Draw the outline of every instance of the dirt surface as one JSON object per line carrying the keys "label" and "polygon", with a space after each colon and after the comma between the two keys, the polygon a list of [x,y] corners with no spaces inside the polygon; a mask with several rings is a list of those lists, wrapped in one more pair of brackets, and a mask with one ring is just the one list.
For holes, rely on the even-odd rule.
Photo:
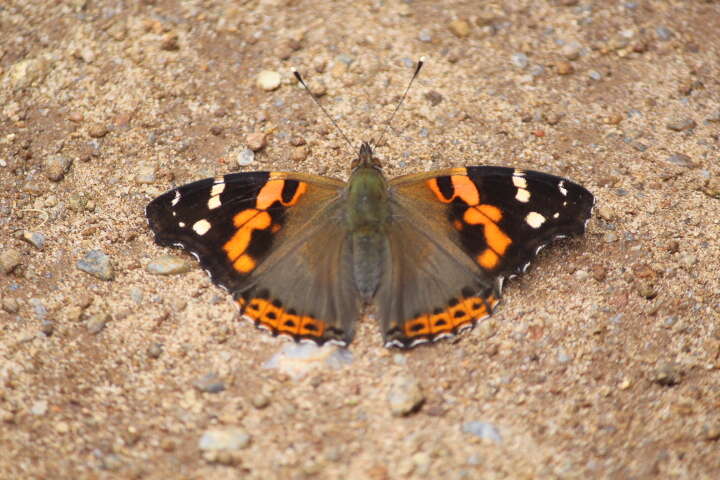
{"label": "dirt surface", "polygon": [[[314,2],[295,0],[187,2],[11,1],[0,4],[0,454],[0,478],[639,478],[720,478],[720,282],[718,278],[720,223],[720,4],[716,1],[424,1]],[[239,321],[230,296],[212,284],[189,255],[154,245],[142,212],[148,201],[174,185],[239,170],[294,170],[347,178],[351,156],[342,139],[292,79],[289,67],[297,67],[352,140],[377,138],[421,54],[429,60],[394,122],[387,146],[378,150],[389,176],[449,166],[487,164],[530,168],[570,177],[589,188],[599,200],[586,236],[545,249],[528,274],[507,284],[503,303],[491,320],[455,341],[404,352],[384,349],[373,319],[365,318],[351,347],[352,363],[340,368],[319,367],[299,379],[263,366],[285,344]],[[169,253],[192,267],[188,273],[165,276],[149,274],[147,264]],[[387,396],[392,386],[413,405],[423,399],[419,411],[395,417]],[[111,263],[89,275],[76,265],[95,249]],[[247,166],[246,145],[252,132],[268,133],[267,144]],[[262,69],[281,73],[281,86],[269,92],[255,85]]]}

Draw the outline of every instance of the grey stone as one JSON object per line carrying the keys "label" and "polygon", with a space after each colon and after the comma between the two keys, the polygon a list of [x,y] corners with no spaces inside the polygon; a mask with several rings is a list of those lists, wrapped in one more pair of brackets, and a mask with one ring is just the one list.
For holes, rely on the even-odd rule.
{"label": "grey stone", "polygon": [[244,148],[239,155],[237,160],[237,164],[241,167],[247,166],[251,165],[254,161],[254,151],[249,148]]}
{"label": "grey stone", "polygon": [[27,231],[23,231],[21,235],[21,239],[26,242],[32,245],[39,250],[42,250],[45,244],[45,236],[40,233]]}
{"label": "grey stone", "polygon": [[523,69],[527,67],[529,62],[527,55],[523,53],[515,53],[511,55],[511,61],[513,65],[519,68]]}
{"label": "grey stone", "polygon": [[101,280],[109,281],[114,278],[114,273],[112,265],[110,261],[110,257],[100,250],[92,250],[85,255],[82,259],[77,262],[76,267],[80,270],[85,272]]}
{"label": "grey stone", "polygon": [[169,255],[163,255],[152,260],[146,267],[147,272],[154,275],[170,275],[186,273],[190,270],[191,266],[187,261],[180,257]]}
{"label": "grey stone", "polygon": [[489,423],[478,421],[470,421],[462,424],[462,432],[471,434],[482,439],[489,440],[497,444],[502,443],[502,438],[499,432],[495,426]]}
{"label": "grey stone", "polygon": [[209,393],[217,393],[221,392],[225,390],[225,386],[223,381],[218,377],[216,373],[211,372],[204,375],[193,382],[193,386],[197,389],[202,392]]}
{"label": "grey stone", "polygon": [[70,158],[60,155],[50,155],[45,159],[44,166],[45,175],[50,180],[54,182],[58,182],[63,179],[72,164],[72,160]]}
{"label": "grey stone", "polygon": [[249,434],[244,429],[237,427],[227,427],[207,430],[203,433],[198,443],[199,450],[208,451],[217,451],[224,450],[228,451],[239,450],[245,448],[250,444],[251,438]]}

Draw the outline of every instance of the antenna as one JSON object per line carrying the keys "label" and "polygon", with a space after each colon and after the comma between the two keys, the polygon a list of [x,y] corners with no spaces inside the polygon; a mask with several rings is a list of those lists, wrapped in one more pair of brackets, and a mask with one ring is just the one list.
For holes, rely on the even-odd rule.
{"label": "antenna", "polygon": [[421,56],[417,64],[414,72],[400,100],[386,123],[385,128],[381,136],[379,141],[375,144],[376,146],[381,145],[395,115],[398,111],[403,103],[415,79],[418,75],[425,61],[425,57]]}
{"label": "antenna", "polygon": [[314,95],[306,84],[301,75],[293,66],[291,70],[298,82],[302,85],[313,101],[322,111],[327,117],[339,132],[345,140],[350,147],[352,152],[354,148],[351,142],[342,130],[337,123],[322,105],[318,101]]}

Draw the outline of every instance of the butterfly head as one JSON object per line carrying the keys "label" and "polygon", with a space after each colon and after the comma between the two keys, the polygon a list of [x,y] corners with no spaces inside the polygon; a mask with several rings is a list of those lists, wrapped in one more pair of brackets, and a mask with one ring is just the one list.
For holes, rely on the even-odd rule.
{"label": "butterfly head", "polygon": [[379,159],[374,156],[374,152],[372,146],[367,142],[363,142],[360,148],[357,158],[354,159],[351,165],[353,171],[359,168],[373,168],[377,170],[381,170],[381,163]]}

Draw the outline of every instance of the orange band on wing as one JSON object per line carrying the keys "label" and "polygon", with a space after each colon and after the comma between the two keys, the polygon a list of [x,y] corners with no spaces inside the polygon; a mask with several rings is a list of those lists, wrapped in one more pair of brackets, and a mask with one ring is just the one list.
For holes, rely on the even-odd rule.
{"label": "orange band on wing", "polygon": [[457,303],[437,313],[420,315],[404,323],[403,330],[406,337],[433,336],[447,332],[456,332],[466,325],[470,326],[479,320],[486,317],[498,302],[496,297],[491,295],[484,299],[477,296],[457,299]]}
{"label": "orange band on wing", "polygon": [[307,182],[297,182],[297,187],[292,197],[289,201],[285,202],[283,198],[283,193],[287,185],[286,181],[281,179],[275,179],[267,182],[259,191],[256,201],[256,207],[261,210],[267,210],[274,202],[279,202],[284,206],[292,206],[296,204],[300,198],[307,190]]}
{"label": "orange band on wing", "polygon": [[261,211],[254,209],[247,209],[240,212],[233,217],[233,223],[238,229],[230,239],[223,246],[228,258],[233,264],[234,268],[240,273],[247,274],[255,268],[257,262],[251,256],[245,253],[250,243],[253,230],[264,230],[271,226],[272,218],[268,212]]}
{"label": "orange band on wing", "polygon": [[245,302],[242,298],[237,301],[241,308],[244,315],[254,321],[257,326],[265,327],[275,334],[281,333],[288,334],[294,337],[314,337],[321,338],[327,328],[325,322],[309,316],[302,316],[286,312],[283,308],[264,298],[252,298]]}
{"label": "orange band on wing", "polygon": [[452,187],[452,194],[449,198],[445,196],[440,189],[437,178],[433,178],[427,181],[426,184],[439,200],[444,203],[449,203],[458,198],[468,205],[473,206],[479,204],[480,200],[480,192],[470,177],[459,171],[457,175],[453,175],[449,176]]}
{"label": "orange band on wing", "polygon": [[498,265],[500,258],[505,252],[512,242],[511,238],[501,230],[497,224],[502,218],[502,212],[496,207],[491,205],[483,204],[472,208],[468,208],[463,215],[463,220],[467,223],[473,225],[482,224],[484,236],[488,247],[480,254],[476,258],[477,262],[484,268],[489,269],[493,269]]}

